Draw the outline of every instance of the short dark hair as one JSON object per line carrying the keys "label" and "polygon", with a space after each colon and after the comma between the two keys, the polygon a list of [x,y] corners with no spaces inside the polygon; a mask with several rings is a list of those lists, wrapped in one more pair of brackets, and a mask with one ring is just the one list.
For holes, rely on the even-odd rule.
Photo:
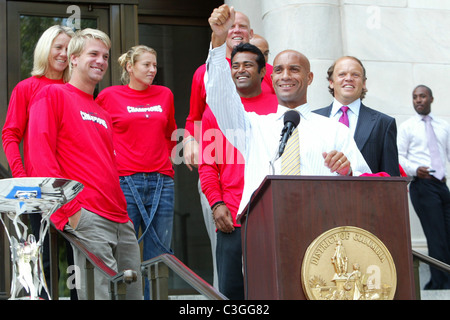
{"label": "short dark hair", "polygon": [[427,90],[431,98],[433,98],[432,90],[429,87],[425,85],[420,84],[422,85],[417,85],[414,89],[413,91],[418,88],[423,88]]}
{"label": "short dark hair", "polygon": [[265,58],[263,54],[259,48],[249,43],[240,43],[233,48],[231,55],[231,64],[233,61],[234,55],[240,52],[249,52],[253,53],[257,55],[257,57],[256,61],[258,65],[258,72],[262,72],[261,71],[262,68],[266,67],[266,63]]}
{"label": "short dark hair", "polygon": [[[328,81],[332,80],[332,76],[334,72],[335,66],[337,62],[344,58],[348,58],[352,59],[358,63],[362,68],[363,72],[363,80],[366,81],[367,79],[366,74],[366,70],[361,61],[357,58],[353,56],[343,56],[338,59],[328,68],[327,73],[327,79]],[[363,88],[362,92],[361,93],[360,99],[363,100],[368,90]],[[328,85],[328,89],[331,95],[334,97],[334,89],[329,86]]]}

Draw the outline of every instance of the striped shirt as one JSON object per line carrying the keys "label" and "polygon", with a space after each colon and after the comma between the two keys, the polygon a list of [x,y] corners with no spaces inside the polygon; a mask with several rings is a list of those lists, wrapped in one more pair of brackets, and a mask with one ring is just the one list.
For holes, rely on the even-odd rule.
{"label": "striped shirt", "polygon": [[[276,113],[265,115],[259,115],[253,112],[246,112],[231,77],[230,70],[225,58],[225,45],[220,46],[211,50],[207,62],[207,72],[205,76],[207,103],[213,112],[218,122],[220,128],[227,138],[243,155],[245,162],[245,182],[243,194],[238,213],[242,213],[252,194],[256,190],[267,175],[281,174],[281,160],[272,162],[276,157],[282,130],[284,126],[284,113],[292,109],[279,105]],[[307,103],[296,108],[302,117],[298,127],[300,149],[301,175],[338,175],[324,165],[323,152],[329,152],[335,150],[343,152],[350,161],[354,176],[371,172],[355,143],[351,133],[347,127],[326,117],[313,113]]]}

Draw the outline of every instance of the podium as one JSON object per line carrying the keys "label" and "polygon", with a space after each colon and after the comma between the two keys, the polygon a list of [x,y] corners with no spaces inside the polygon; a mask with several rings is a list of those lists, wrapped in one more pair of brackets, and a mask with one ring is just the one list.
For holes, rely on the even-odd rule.
{"label": "podium", "polygon": [[395,294],[392,299],[401,300],[415,299],[415,294],[407,190],[409,179],[397,177],[289,176],[267,176],[255,192],[239,219],[242,226],[243,259],[246,299],[255,300],[280,300],[309,299],[302,285],[301,273],[303,260],[309,246],[317,237],[331,229],[342,226],[350,226],[364,229],[378,238],[389,251],[395,264],[396,276]]}

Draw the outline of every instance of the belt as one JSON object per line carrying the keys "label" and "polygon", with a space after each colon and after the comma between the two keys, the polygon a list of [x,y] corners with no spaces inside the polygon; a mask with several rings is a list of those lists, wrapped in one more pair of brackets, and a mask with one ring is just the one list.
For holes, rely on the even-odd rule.
{"label": "belt", "polygon": [[446,183],[446,177],[444,177],[444,178],[440,180],[441,179],[438,179],[432,175],[427,175],[429,176],[424,177],[424,179],[427,179],[442,183]]}

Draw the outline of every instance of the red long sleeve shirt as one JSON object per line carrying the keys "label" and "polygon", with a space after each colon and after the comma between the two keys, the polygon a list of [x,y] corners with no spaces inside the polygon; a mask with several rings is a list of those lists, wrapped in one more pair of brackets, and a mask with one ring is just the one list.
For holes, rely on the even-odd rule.
{"label": "red long sleeve shirt", "polygon": [[165,86],[153,85],[144,90],[133,90],[127,85],[104,88],[95,101],[108,112],[112,118],[114,134],[113,139],[117,157],[118,171],[121,176],[125,176],[140,172],[157,172],[174,178],[174,172],[170,157],[172,149],[176,146],[176,141],[171,140],[172,133],[177,129],[174,116],[174,99],[171,90]]}
{"label": "red long sleeve shirt", "polygon": [[23,163],[20,151],[20,144],[23,140],[23,146],[26,146],[28,142],[28,136],[27,127],[29,115],[29,107],[32,97],[44,87],[50,84],[63,84],[63,79],[55,80],[49,79],[44,76],[40,77],[33,76],[19,82],[13,90],[11,95],[6,118],[2,131],[2,141],[5,154],[12,172],[13,177],[25,177],[30,175],[30,162],[27,147],[23,149],[24,156]]}
{"label": "red long sleeve shirt", "polygon": [[94,101],[93,96],[86,93],[69,84],[64,85],[50,85],[40,90],[32,101],[30,108],[28,148],[34,175],[41,177],[50,177],[71,179],[81,183],[85,186],[75,199],[66,204],[52,215],[51,219],[58,229],[62,230],[68,221],[68,217],[74,214],[82,208],[86,209],[114,222],[126,223],[129,219],[126,209],[126,201],[120,186],[114,152],[112,122],[109,114]]}
{"label": "red long sleeve shirt", "polygon": [[[245,163],[242,155],[226,138],[219,128],[216,120],[210,108],[206,107],[202,120],[202,137],[201,144],[202,156],[199,167],[199,174],[202,190],[211,205],[219,201],[224,201],[231,213],[234,226],[241,226],[235,222],[238,211],[244,185],[244,177]],[[278,106],[278,102],[275,94],[264,92],[257,96],[252,98],[240,98],[247,112],[254,112],[260,114],[267,114],[276,112]]]}

